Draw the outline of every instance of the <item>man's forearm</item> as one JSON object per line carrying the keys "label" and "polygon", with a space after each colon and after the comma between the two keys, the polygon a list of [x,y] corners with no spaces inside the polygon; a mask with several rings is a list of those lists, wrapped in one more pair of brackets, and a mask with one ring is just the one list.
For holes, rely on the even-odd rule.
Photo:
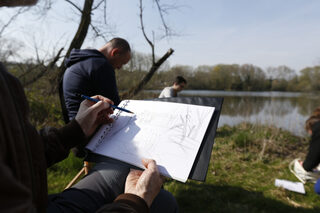
{"label": "man's forearm", "polygon": [[96,212],[99,213],[115,212],[124,213],[130,213],[134,212],[139,213],[148,213],[149,209],[146,202],[143,199],[136,195],[132,194],[122,194],[117,197],[113,203],[105,205]]}
{"label": "man's forearm", "polygon": [[43,139],[45,150],[45,154],[47,162],[47,167],[49,167],[55,163],[59,162],[67,157],[71,148],[79,144],[86,143],[86,138],[81,128],[76,120],[72,120],[72,121],[63,127],[59,129],[51,128],[46,128],[41,130],[40,133]]}

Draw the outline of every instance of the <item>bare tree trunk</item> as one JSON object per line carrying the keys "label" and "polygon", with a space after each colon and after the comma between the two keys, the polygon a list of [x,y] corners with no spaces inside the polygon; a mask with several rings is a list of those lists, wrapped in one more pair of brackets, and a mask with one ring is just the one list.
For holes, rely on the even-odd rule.
{"label": "bare tree trunk", "polygon": [[149,81],[152,77],[153,75],[159,68],[171,55],[174,51],[174,50],[170,48],[165,55],[162,56],[158,61],[154,63],[148,72],[138,85],[131,89],[127,92],[121,95],[121,99],[127,99],[131,98],[139,93],[143,88]]}
{"label": "bare tree trunk", "polygon": [[91,16],[92,8],[94,0],[86,0],[84,1],[84,5],[82,10],[80,9],[71,2],[67,0],[66,1],[68,2],[78,9],[81,13],[81,20],[76,33],[68,49],[64,59],[62,63],[58,69],[58,73],[56,78],[55,81],[57,83],[53,84],[56,86],[52,89],[52,93],[56,93],[59,86],[59,85],[62,80],[64,73],[66,69],[64,65],[65,60],[70,54],[71,50],[75,48],[77,49],[81,48],[82,45],[86,37],[91,21]]}
{"label": "bare tree trunk", "polygon": [[69,3],[72,4],[75,8],[81,12],[81,20],[77,31],[75,36],[72,41],[68,49],[63,61],[58,70],[58,73],[55,82],[54,87],[51,92],[54,93],[58,91],[60,102],[61,107],[65,123],[69,123],[69,120],[64,100],[63,89],[63,76],[66,69],[65,64],[64,66],[65,60],[68,56],[69,57],[71,50],[75,48],[80,49],[86,37],[88,30],[89,27],[91,23],[91,13],[93,9],[93,4],[94,0],[85,0],[83,9],[78,8],[75,4],[68,0],[65,0]]}

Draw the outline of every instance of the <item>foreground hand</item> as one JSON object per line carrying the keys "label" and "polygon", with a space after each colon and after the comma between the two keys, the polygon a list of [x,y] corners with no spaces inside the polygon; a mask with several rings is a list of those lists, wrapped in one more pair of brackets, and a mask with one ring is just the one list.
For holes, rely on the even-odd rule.
{"label": "foreground hand", "polygon": [[160,174],[159,172],[155,161],[150,159],[144,159],[142,162],[146,168],[144,171],[136,170],[132,169],[128,175],[126,180],[125,187],[125,193],[129,193],[137,195],[145,200],[148,206],[150,207],[154,199],[158,194],[160,190],[163,183],[164,179]]}
{"label": "foreground hand", "polygon": [[81,127],[85,135],[88,137],[92,134],[93,134],[96,129],[99,125],[113,122],[113,119],[108,116],[113,113],[112,107],[111,109],[109,105],[114,103],[111,100],[106,98],[98,95],[91,98],[102,100],[96,103],[88,100],[85,100],[81,102],[79,110],[75,118]]}

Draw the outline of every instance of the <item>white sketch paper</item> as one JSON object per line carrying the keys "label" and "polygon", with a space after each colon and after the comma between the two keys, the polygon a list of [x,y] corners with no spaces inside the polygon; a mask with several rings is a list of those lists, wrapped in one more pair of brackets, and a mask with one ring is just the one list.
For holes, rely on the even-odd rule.
{"label": "white sketch paper", "polygon": [[119,113],[116,120],[111,127],[106,125],[101,127],[100,129],[92,139],[87,146],[88,149],[96,153],[120,160],[139,167],[144,168],[141,162],[141,158],[150,158],[156,160],[160,173],[167,176],[183,182],[187,180],[196,156],[214,111],[214,107],[156,101],[145,101],[132,100],[128,101],[122,101],[119,106],[121,107],[125,105],[127,109],[135,113],[132,114],[115,110],[115,114]]}

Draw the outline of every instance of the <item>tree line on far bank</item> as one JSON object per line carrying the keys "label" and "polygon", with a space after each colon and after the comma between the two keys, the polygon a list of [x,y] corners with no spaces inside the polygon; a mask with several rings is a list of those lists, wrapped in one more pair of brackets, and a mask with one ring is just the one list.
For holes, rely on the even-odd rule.
{"label": "tree line on far bank", "polygon": [[[205,65],[194,68],[190,66],[179,65],[171,67],[165,65],[160,72],[156,73],[151,80],[146,86],[145,89],[152,90],[162,89],[163,87],[172,85],[174,78],[178,75],[184,76],[188,82],[187,89],[198,90],[215,90],[238,91],[298,91],[303,92],[316,91],[320,91],[320,66],[307,67],[296,73],[296,71],[286,66],[270,67],[264,70],[257,66],[250,64],[245,64],[241,65],[237,64],[217,64],[219,65],[209,66]],[[123,91],[129,88],[141,79],[146,74],[142,66],[131,66],[133,65],[124,67],[121,71],[116,73],[118,81],[118,88]]]}
{"label": "tree line on far bank", "polygon": [[[186,78],[188,83],[186,89],[197,90],[214,90],[237,91],[296,91],[303,92],[320,91],[320,65],[304,68],[298,72],[286,66],[269,67],[265,70],[257,66],[250,64],[219,64],[211,66],[207,65],[199,66],[195,68],[190,66],[178,65],[170,67],[168,63],[164,63],[156,73],[152,77],[150,81],[145,85],[144,89],[149,90],[160,90],[164,87],[172,85],[173,81],[178,74]],[[54,66],[49,72],[43,73],[42,64],[38,65],[33,62],[20,64],[22,63],[6,62],[9,71],[18,77],[26,89],[35,89],[44,93],[51,91],[51,87],[54,87],[52,79],[56,77],[58,67]],[[131,61],[120,70],[116,71],[117,82],[119,91],[124,92],[137,85],[146,74],[150,67],[149,55],[134,52]],[[33,84],[26,84],[31,81]],[[38,80],[33,80],[35,78]]]}

